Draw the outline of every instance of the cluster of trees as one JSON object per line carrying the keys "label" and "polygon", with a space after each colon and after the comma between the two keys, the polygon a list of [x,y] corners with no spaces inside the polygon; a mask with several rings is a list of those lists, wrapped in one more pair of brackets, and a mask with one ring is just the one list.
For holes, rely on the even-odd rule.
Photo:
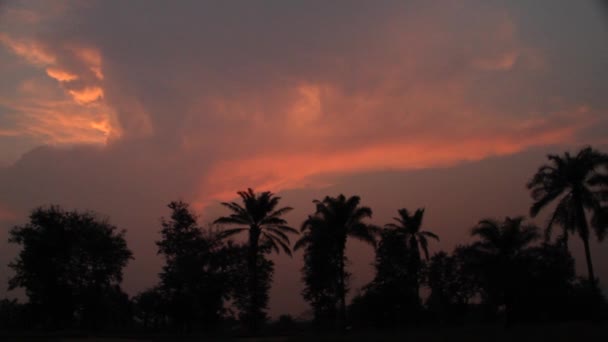
{"label": "cluster of trees", "polygon": [[[283,216],[293,208],[279,206],[280,198],[269,192],[256,193],[251,189],[237,193],[242,201],[221,203],[229,210],[229,215],[218,218],[213,224],[203,228],[185,202],[170,202],[171,217],[161,220],[160,238],[156,245],[165,262],[157,285],[131,298],[121,290],[122,271],[132,257],[122,231],[90,212],[65,211],[57,206],[35,209],[26,225],[14,227],[10,232],[10,241],[23,247],[10,266],[15,271],[8,288],[24,288],[29,301],[24,305],[8,299],[0,301],[0,328],[29,329],[134,329],[181,332],[213,331],[234,323],[254,332],[259,330],[267,320],[268,295],[274,270],[269,253],[292,253],[290,236],[299,236],[292,249],[303,251],[304,265],[301,271],[304,284],[303,296],[313,310],[315,326],[322,329],[342,329],[348,326],[359,327],[391,328],[434,323],[459,323],[503,320],[507,324],[578,319],[598,319],[606,309],[593,267],[589,244],[593,231],[599,240],[604,238],[608,225],[606,203],[608,199],[608,156],[588,147],[575,155],[549,156],[549,164],[542,166],[527,185],[534,201],[529,213],[534,216],[549,205],[556,204],[544,233],[521,217],[481,220],[471,231],[473,243],[457,246],[451,254],[442,251],[430,256],[428,243],[440,237],[423,229],[424,209],[400,209],[394,221],[381,228],[368,223],[373,211],[362,204],[359,197],[341,195],[314,201],[316,209],[303,223],[299,231],[289,226]],[[345,248],[348,237],[369,243],[375,250],[375,278],[348,304],[346,299],[350,289]],[[588,279],[576,279],[573,259],[568,250],[569,235],[578,235],[584,243]],[[246,234],[247,242],[239,243],[230,238],[238,234]],[[562,228],[558,239],[551,238],[555,224]],[[290,320],[283,316],[282,324]]]}

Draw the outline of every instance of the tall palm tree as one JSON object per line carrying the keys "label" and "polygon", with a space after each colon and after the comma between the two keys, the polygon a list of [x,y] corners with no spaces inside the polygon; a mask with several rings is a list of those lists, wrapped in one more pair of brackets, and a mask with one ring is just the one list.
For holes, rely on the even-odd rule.
{"label": "tall palm tree", "polygon": [[553,155],[548,155],[549,163],[541,166],[526,186],[531,192],[534,202],[530,209],[530,214],[533,218],[544,208],[554,201],[558,203],[549,221],[545,232],[546,238],[550,238],[553,224],[560,224],[563,229],[562,241],[566,242],[569,234],[577,233],[583,242],[589,279],[591,286],[595,287],[595,279],[589,243],[589,227],[587,215],[590,213],[594,219],[590,220],[597,236],[601,240],[604,236],[606,228],[599,219],[603,210],[602,206],[608,198],[608,175],[607,170],[608,156],[589,147],[585,147],[572,157],[567,151],[563,156]]}
{"label": "tall palm tree", "polygon": [[[248,233],[248,261],[250,313],[252,318],[260,310],[257,296],[258,282],[258,262],[261,246],[267,246],[278,253],[282,250],[291,257],[290,241],[287,234],[293,233],[298,234],[297,230],[287,225],[287,221],[281,217],[293,209],[289,207],[276,208],[281,198],[268,191],[257,194],[250,188],[246,191],[237,192],[243,201],[243,206],[235,202],[222,202],[221,204],[229,209],[232,213],[228,216],[221,217],[215,220],[215,224],[225,224],[234,225],[238,227],[229,229],[223,231],[222,237],[227,237],[244,232]],[[252,322],[252,328],[257,329],[257,322]]]}
{"label": "tall palm tree", "polygon": [[421,230],[425,210],[421,208],[416,210],[412,216],[406,208],[398,209],[399,217],[394,217],[394,219],[398,224],[392,223],[386,224],[384,228],[393,229],[401,235],[402,235],[406,244],[407,248],[411,251],[414,258],[413,266],[413,270],[416,274],[416,293],[419,293],[419,287],[418,274],[422,265],[421,262],[421,252],[424,253],[425,260],[429,260],[428,243],[429,238],[439,241],[439,237],[435,234],[429,231],[425,231]]}
{"label": "tall palm tree", "polygon": [[336,197],[331,197],[327,196],[323,201],[315,200],[312,202],[316,204],[316,211],[314,215],[310,216],[304,222],[300,231],[305,235],[296,243],[296,249],[312,243],[313,234],[309,234],[315,229],[326,229],[331,231],[330,235],[335,245],[336,256],[339,266],[339,273],[337,281],[339,317],[337,324],[344,324],[346,316],[346,291],[345,252],[347,237],[354,237],[375,247],[375,227],[363,222],[363,220],[372,216],[372,211],[369,207],[363,206],[359,206],[360,202],[360,196],[354,196],[347,198],[342,194]]}

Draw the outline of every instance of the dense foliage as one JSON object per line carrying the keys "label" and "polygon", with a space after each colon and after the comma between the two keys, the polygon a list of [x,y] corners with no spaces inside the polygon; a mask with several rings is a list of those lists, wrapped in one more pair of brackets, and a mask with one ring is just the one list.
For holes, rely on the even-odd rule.
{"label": "dense foliage", "polygon": [[[341,194],[335,198],[327,196],[323,201],[315,200],[316,210],[303,224],[301,229],[303,236],[296,244],[296,248],[306,247],[305,252],[304,278],[305,288],[303,293],[304,297],[313,307],[315,314],[315,321],[318,323],[333,324],[326,320],[333,320],[334,327],[343,328],[346,323],[346,296],[349,290],[348,283],[349,274],[346,269],[347,259],[345,255],[347,237],[353,237],[375,246],[374,228],[363,221],[371,217],[372,211],[369,207],[361,206],[359,196],[346,197]],[[320,265],[325,262],[329,265]]]}
{"label": "dense foliage", "polygon": [[39,327],[58,328],[85,327],[93,330],[123,314],[126,298],[119,286],[122,279],[122,271],[132,257],[124,238],[124,231],[119,231],[106,220],[97,218],[93,213],[72,211],[66,211],[56,205],[46,208],[37,208],[31,213],[29,223],[15,227],[10,232],[10,242],[20,245],[22,249],[16,259],[9,265],[15,274],[9,281],[9,289],[23,287],[29,300],[28,304],[31,315],[28,323],[32,328]]}

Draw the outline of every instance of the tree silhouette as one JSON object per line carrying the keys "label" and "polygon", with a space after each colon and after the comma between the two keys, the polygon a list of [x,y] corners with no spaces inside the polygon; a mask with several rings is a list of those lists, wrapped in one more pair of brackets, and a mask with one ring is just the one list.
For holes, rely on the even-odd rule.
{"label": "tree silhouette", "polygon": [[[345,269],[346,259],[345,255],[346,241],[348,236],[356,238],[375,246],[374,228],[362,221],[366,218],[370,218],[373,212],[369,207],[359,206],[361,197],[355,196],[347,198],[342,194],[334,198],[327,196],[323,201],[315,200],[316,212],[303,223],[301,230],[305,235],[296,243],[296,248],[300,248],[312,243],[320,237],[329,238],[331,242],[329,249],[335,253],[331,260],[337,261],[338,272],[336,282],[338,305],[337,325],[344,325],[346,317],[346,307],[347,279],[348,275]],[[315,234],[319,231],[326,231],[326,234]]]}
{"label": "tree silhouette", "polygon": [[512,218],[508,217],[502,223],[492,219],[485,219],[480,221],[477,226],[472,229],[471,235],[480,239],[474,246],[480,251],[485,254],[495,256],[506,260],[511,259],[519,254],[528,246],[540,237],[539,230],[535,225],[523,225],[524,217],[518,217]]}
{"label": "tree silhouette", "polygon": [[500,304],[504,304],[507,317],[507,325],[512,321],[512,305],[520,279],[520,272],[522,268],[522,256],[525,252],[527,247],[535,241],[540,238],[539,228],[533,225],[523,223],[523,217],[507,218],[502,223],[492,219],[481,220],[472,230],[471,235],[478,237],[479,241],[475,242],[467,253],[470,261],[478,263],[478,269],[481,273],[482,286],[485,290],[487,303],[495,310]]}
{"label": "tree silhouette", "polygon": [[413,259],[418,258],[408,247],[402,233],[395,229],[383,229],[380,233],[380,240],[375,251],[375,277],[369,284],[364,287],[362,293],[354,297],[349,309],[349,320],[359,326],[371,326],[377,328],[397,328],[421,323],[423,309],[417,289],[420,275],[417,270],[412,269]]}
{"label": "tree silhouette", "polygon": [[468,262],[462,246],[457,246],[451,256],[443,251],[435,254],[430,259],[429,265],[425,270],[425,274],[424,278],[430,289],[431,293],[426,301],[427,307],[435,313],[440,321],[451,320],[460,320],[470,301],[479,291],[478,285],[472,273],[468,269]]}
{"label": "tree silhouette", "polygon": [[541,166],[527,185],[535,202],[530,209],[530,214],[533,218],[544,208],[554,201],[558,203],[548,223],[546,230],[546,238],[550,237],[553,224],[560,224],[563,228],[563,234],[561,240],[566,241],[570,233],[577,233],[583,242],[586,260],[589,282],[594,288],[596,280],[593,267],[589,243],[589,226],[586,211],[591,212],[594,217],[592,221],[597,237],[601,240],[605,236],[606,226],[601,218],[605,218],[605,210],[601,206],[608,198],[608,176],[606,168],[608,164],[608,156],[589,147],[585,147],[572,157],[567,151],[563,156],[553,155],[548,155],[549,163]]}
{"label": "tree silhouette", "polygon": [[[268,319],[266,312],[268,308],[269,297],[269,293],[272,283],[274,268],[274,263],[265,256],[272,251],[268,243],[264,243],[259,246],[259,251],[255,265],[256,269],[256,285],[255,289],[243,288],[243,284],[248,284],[249,280],[249,249],[248,245],[242,245],[226,246],[227,254],[230,258],[235,272],[232,277],[231,296],[235,306],[239,311],[238,316],[240,321],[246,324],[249,329],[254,332],[258,329],[260,324]],[[256,310],[251,310],[252,297],[255,297]]]}
{"label": "tree silhouette", "polygon": [[[304,248],[304,265],[302,269],[303,279],[305,286],[302,294],[304,298],[313,308],[315,327],[323,329],[334,328],[337,321],[339,297],[340,293],[338,282],[341,272],[340,268],[342,257],[339,251],[338,243],[336,242],[337,232],[330,227],[326,226],[324,221],[309,219],[304,222],[302,229],[304,234],[300,240],[296,242],[294,249]],[[348,277],[348,274],[343,276]]]}
{"label": "tree silhouette", "polygon": [[430,238],[439,241],[439,237],[435,234],[429,231],[422,231],[422,223],[424,215],[424,209],[417,209],[413,215],[411,215],[406,208],[398,209],[399,216],[393,219],[399,224],[390,223],[385,225],[386,228],[395,230],[398,234],[402,236],[406,244],[406,248],[410,250],[409,254],[411,263],[410,271],[415,274],[416,284],[416,291],[418,294],[419,286],[418,275],[422,266],[420,253],[424,253],[425,260],[429,260],[428,245],[428,239]]}
{"label": "tree silhouette", "polygon": [[141,324],[145,330],[158,330],[164,328],[168,323],[167,300],[167,296],[160,287],[155,287],[143,291],[139,293],[133,298],[134,309],[134,319]]}
{"label": "tree silhouette", "polygon": [[[518,280],[514,289],[512,304],[513,317],[521,321],[537,323],[544,320],[563,321],[569,317],[576,318],[582,317],[586,314],[585,310],[572,310],[575,274],[574,261],[568,250],[557,244],[544,243],[539,246],[529,247],[521,253],[516,276]],[[587,293],[590,288],[586,287]]]}
{"label": "tree silhouette", "polygon": [[155,296],[165,302],[163,309],[168,317],[173,328],[180,332],[192,332],[195,328],[209,331],[217,329],[224,312],[223,302],[230,299],[242,272],[240,265],[241,249],[230,242],[226,243],[222,240],[224,233],[198,227],[196,216],[190,211],[188,204],[178,201],[167,205],[172,210],[170,220],[162,219],[161,241],[157,241],[158,253],[163,255],[166,262],[160,275],[161,283],[158,291],[146,294],[140,298],[143,309],[149,309],[150,305],[146,303],[146,299]]}
{"label": "tree silhouette", "polygon": [[122,271],[132,256],[124,238],[124,231],[119,231],[105,219],[100,219],[90,212],[65,211],[57,205],[46,208],[37,208],[31,213],[29,223],[14,227],[10,232],[9,242],[19,244],[23,248],[10,266],[16,274],[9,282],[9,289],[24,287],[31,307],[41,317],[40,325],[45,328],[70,328],[78,315],[80,327],[92,329],[97,328],[103,323],[103,309],[108,307],[108,301],[123,297],[119,287],[122,277]]}
{"label": "tree silhouette", "polygon": [[287,225],[287,221],[281,217],[293,209],[289,207],[277,208],[280,198],[268,191],[257,194],[250,188],[246,191],[237,192],[243,201],[243,206],[235,202],[222,202],[221,204],[229,209],[232,213],[228,216],[218,218],[214,223],[234,225],[238,227],[225,230],[222,236],[227,237],[244,232],[248,232],[248,288],[250,299],[248,316],[250,320],[249,325],[252,330],[257,330],[259,326],[259,321],[263,315],[261,311],[260,302],[258,275],[259,255],[262,250],[261,245],[266,246],[277,253],[282,250],[291,257],[290,241],[287,234],[292,233],[298,234],[297,230]]}

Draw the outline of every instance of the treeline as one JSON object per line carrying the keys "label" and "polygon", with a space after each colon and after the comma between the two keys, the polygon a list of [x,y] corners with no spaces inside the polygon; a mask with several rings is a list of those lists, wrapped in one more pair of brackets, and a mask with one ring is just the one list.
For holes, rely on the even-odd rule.
{"label": "treeline", "polygon": [[[186,202],[169,203],[170,217],[161,219],[160,239],[156,243],[157,251],[165,260],[157,285],[130,298],[120,287],[124,268],[133,257],[125,240],[125,232],[91,212],[66,211],[57,206],[38,208],[32,212],[27,223],[10,229],[9,241],[22,247],[19,254],[8,266],[15,272],[8,285],[10,289],[23,288],[28,298],[26,304],[4,298],[0,303],[0,331],[34,331],[65,330],[167,333],[194,333],[242,330],[253,333],[268,328],[268,303],[274,268],[270,253],[292,254],[291,238],[297,237],[292,250],[303,250],[304,266],[300,271],[304,289],[301,295],[311,305],[313,320],[305,324],[321,330],[366,329],[392,329],[426,325],[499,324],[507,325],[606,319],[607,309],[592,263],[589,241],[594,238],[602,240],[608,228],[608,156],[587,146],[576,154],[548,155],[549,163],[540,167],[527,185],[532,195],[531,217],[551,205],[547,227],[541,229],[520,216],[502,220],[482,219],[471,231],[472,243],[458,246],[450,253],[443,251],[430,255],[429,244],[439,240],[440,236],[424,229],[424,209],[399,209],[393,222],[381,227],[369,224],[373,209],[362,205],[359,196],[336,196],[314,201],[315,209],[297,231],[283,217],[293,208],[280,206],[280,198],[269,192],[257,193],[250,189],[238,193],[241,201],[221,203],[229,213],[203,228]],[[346,244],[351,237],[366,242],[375,249],[375,277],[347,304],[347,296],[351,289]],[[573,234],[581,239],[585,250],[587,278],[577,278],[567,242]],[[298,328],[291,316],[282,316],[273,328],[283,331]],[[243,244],[231,237],[243,234],[247,239]]]}

